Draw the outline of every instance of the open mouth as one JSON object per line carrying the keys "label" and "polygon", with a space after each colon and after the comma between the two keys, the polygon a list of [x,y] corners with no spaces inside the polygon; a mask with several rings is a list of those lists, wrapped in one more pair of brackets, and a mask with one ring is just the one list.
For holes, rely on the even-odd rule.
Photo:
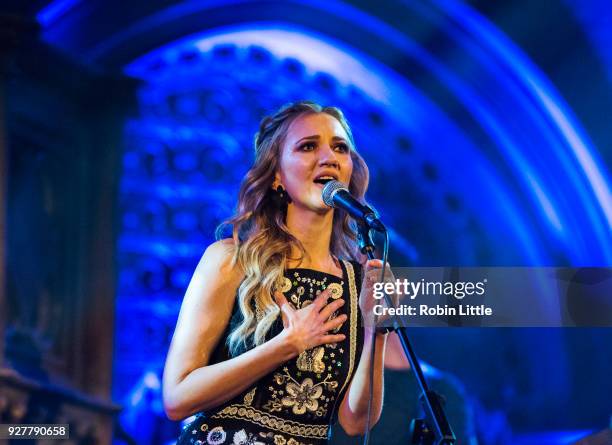
{"label": "open mouth", "polygon": [[314,181],[315,183],[324,185],[329,182],[333,180],[335,180],[337,179],[331,176],[320,176],[322,177],[315,178]]}

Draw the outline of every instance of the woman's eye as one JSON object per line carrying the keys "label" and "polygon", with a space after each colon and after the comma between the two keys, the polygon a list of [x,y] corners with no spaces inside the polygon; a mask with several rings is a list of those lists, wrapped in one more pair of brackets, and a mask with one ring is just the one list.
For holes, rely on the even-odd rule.
{"label": "woman's eye", "polygon": [[339,144],[336,146],[336,150],[342,153],[345,153],[349,151],[349,149],[347,145],[345,144]]}
{"label": "woman's eye", "polygon": [[315,144],[311,142],[308,143],[306,143],[299,146],[301,147],[299,147],[301,151],[311,151],[315,149]]}

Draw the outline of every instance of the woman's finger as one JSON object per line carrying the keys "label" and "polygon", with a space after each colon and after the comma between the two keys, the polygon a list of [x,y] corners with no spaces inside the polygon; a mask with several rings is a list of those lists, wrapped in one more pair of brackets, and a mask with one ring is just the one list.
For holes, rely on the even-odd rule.
{"label": "woman's finger", "polygon": [[343,314],[326,322],[323,326],[323,330],[326,332],[332,331],[340,326],[346,321],[348,317],[344,314]]}
{"label": "woman's finger", "polygon": [[328,304],[320,311],[320,315],[323,320],[327,320],[333,313],[345,304],[345,300],[341,299],[338,299]]}
{"label": "woman's finger", "polygon": [[367,261],[365,267],[366,271],[373,269],[378,269],[382,268],[382,264],[383,264],[382,260],[378,259],[371,259]]}
{"label": "woman's finger", "polygon": [[[382,261],[377,259],[372,260],[368,260],[365,267],[365,277],[368,283],[374,282],[380,280],[381,271],[382,267]],[[393,279],[393,275],[391,269],[390,263],[387,263],[385,271],[385,280]]]}
{"label": "woman's finger", "polygon": [[326,344],[337,343],[342,341],[347,337],[343,334],[328,334],[330,335],[325,335],[321,337],[320,344]]}
{"label": "woman's finger", "polygon": [[331,290],[329,287],[324,290],[317,296],[313,302],[312,306],[314,306],[317,311],[319,313],[326,304],[331,295]]}

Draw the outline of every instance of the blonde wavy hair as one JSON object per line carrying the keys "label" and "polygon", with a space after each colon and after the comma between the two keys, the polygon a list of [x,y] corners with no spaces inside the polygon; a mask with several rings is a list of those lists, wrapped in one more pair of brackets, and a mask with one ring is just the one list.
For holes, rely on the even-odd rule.
{"label": "blonde wavy hair", "polygon": [[[303,260],[306,255],[304,247],[290,232],[286,224],[286,205],[280,205],[274,197],[273,182],[278,169],[282,146],[290,125],[298,118],[308,114],[325,113],[337,119],[348,135],[353,168],[349,189],[353,196],[364,202],[364,196],[368,186],[369,174],[367,166],[356,150],[351,130],[348,123],[340,109],[333,107],[323,107],[308,100],[285,105],[274,114],[263,119],[255,136],[255,161],[242,182],[235,215],[220,225],[217,230],[217,238],[221,239],[224,228],[231,226],[235,249],[233,261],[246,274],[238,290],[238,303],[243,319],[230,333],[227,342],[231,354],[236,355],[246,348],[262,344],[267,334],[280,312],[278,305],[273,300],[274,289],[284,274],[289,259]],[[361,258],[355,243],[357,229],[344,211],[335,209],[330,249],[332,254],[339,258]],[[289,258],[293,250],[300,252],[299,258]]]}

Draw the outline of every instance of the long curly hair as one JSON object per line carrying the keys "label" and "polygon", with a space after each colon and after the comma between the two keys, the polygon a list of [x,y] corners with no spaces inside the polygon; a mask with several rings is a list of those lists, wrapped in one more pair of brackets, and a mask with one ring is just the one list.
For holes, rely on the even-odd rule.
{"label": "long curly hair", "polygon": [[[274,114],[263,119],[255,136],[255,161],[242,182],[235,215],[220,225],[217,230],[217,238],[221,239],[224,228],[231,226],[235,249],[233,259],[245,276],[238,289],[238,303],[243,319],[230,333],[227,342],[231,354],[236,355],[247,347],[261,345],[280,311],[272,296],[276,285],[283,276],[289,259],[302,260],[307,254],[300,241],[293,236],[286,225],[287,206],[279,205],[272,189],[275,174],[278,170],[282,146],[290,126],[297,118],[308,114],[325,113],[337,119],[348,135],[353,168],[348,190],[362,202],[368,186],[369,174],[367,166],[356,150],[352,133],[348,123],[341,110],[334,107],[324,107],[311,101],[301,101],[285,105]],[[360,255],[356,246],[356,227],[343,210],[334,209],[332,234],[330,247],[331,253],[337,257],[357,259]],[[291,252],[300,252],[299,258],[290,258]]]}

